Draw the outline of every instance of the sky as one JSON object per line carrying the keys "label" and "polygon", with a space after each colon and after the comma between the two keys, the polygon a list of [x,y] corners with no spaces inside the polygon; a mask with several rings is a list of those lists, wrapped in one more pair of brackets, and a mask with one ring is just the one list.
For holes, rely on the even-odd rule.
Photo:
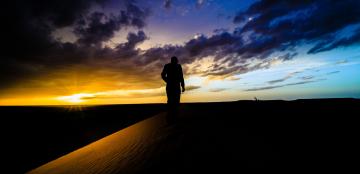
{"label": "sky", "polygon": [[37,0],[5,0],[1,6],[2,25],[2,48],[0,70],[0,105],[48,105],[150,103],[166,103],[165,83],[160,75],[164,65],[169,62],[172,56],[177,56],[184,71],[186,90],[181,97],[181,102],[204,102],[250,100],[256,98],[262,100],[291,100],[307,98],[360,98],[360,9],[360,0],[292,0],[155,0],[55,0],[51,1]]}

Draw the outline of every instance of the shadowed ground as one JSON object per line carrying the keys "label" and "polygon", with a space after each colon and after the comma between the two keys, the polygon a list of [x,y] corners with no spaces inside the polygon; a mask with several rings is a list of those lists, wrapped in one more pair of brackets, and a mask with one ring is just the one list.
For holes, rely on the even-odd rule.
{"label": "shadowed ground", "polygon": [[350,99],[322,100],[270,101],[244,101],[224,103],[184,104],[180,107],[179,119],[173,124],[166,124],[165,113],[159,114],[106,137],[30,171],[30,173],[151,173],[220,172],[224,173],[258,170],[266,170],[273,169],[277,171],[296,171],[316,168],[320,171],[336,167],[343,166],[346,160],[344,153],[352,150],[355,132],[352,118],[359,113],[359,101]]}
{"label": "shadowed ground", "polygon": [[0,135],[1,141],[0,145],[1,153],[0,158],[2,162],[0,166],[4,171],[11,171],[11,173],[23,173],[62,156],[84,146],[129,126],[165,110],[165,104],[134,104],[132,105],[117,105],[95,106],[30,106],[0,107]]}
{"label": "shadowed ground", "polygon": [[[131,171],[135,171],[147,161],[151,154],[155,149],[161,147],[154,147],[167,135],[166,122],[164,118],[164,114],[160,114],[158,115],[138,123],[104,138],[53,161],[42,166],[30,172],[31,173],[91,173],[113,173],[122,172],[127,173]],[[158,152],[161,149],[157,149]]]}

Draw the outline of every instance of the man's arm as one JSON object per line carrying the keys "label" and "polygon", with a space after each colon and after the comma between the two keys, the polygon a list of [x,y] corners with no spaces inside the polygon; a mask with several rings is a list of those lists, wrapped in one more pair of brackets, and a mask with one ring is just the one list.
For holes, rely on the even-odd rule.
{"label": "man's arm", "polygon": [[185,85],[184,81],[182,68],[180,64],[180,73],[181,71],[180,76],[180,81],[182,89],[182,92],[186,91],[185,90]]}
{"label": "man's arm", "polygon": [[166,65],[165,65],[161,74],[162,79],[166,82],[167,82],[167,78],[166,74],[168,73],[166,73],[167,69],[166,71],[167,68]]}

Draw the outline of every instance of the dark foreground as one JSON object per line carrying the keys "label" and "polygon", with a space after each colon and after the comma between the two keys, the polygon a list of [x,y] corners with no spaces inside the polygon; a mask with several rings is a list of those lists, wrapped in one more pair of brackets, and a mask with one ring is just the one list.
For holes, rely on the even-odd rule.
{"label": "dark foreground", "polygon": [[[163,105],[118,105],[88,108],[81,112],[77,111],[62,112],[55,108],[1,108],[2,121],[3,127],[2,145],[8,145],[1,149],[7,153],[1,157],[7,161],[6,167],[11,169],[15,172],[23,172],[36,168],[33,173],[168,173],[210,172],[229,173],[257,170],[296,171],[302,170],[307,171],[315,169],[319,171],[339,169],[343,171],[356,163],[350,157],[354,152],[355,143],[358,138],[356,117],[359,115],[360,101],[353,99],[323,99],[321,100],[272,101],[243,101],[223,103],[209,103],[187,104],[181,105],[178,119],[173,124],[167,124]],[[28,118],[23,115],[25,109],[33,115],[44,115],[38,119]],[[125,129],[121,129],[146,117],[147,119]],[[99,140],[86,146],[85,145],[96,140]],[[5,117],[3,113],[10,114]],[[136,117],[130,116],[132,112]],[[104,137],[114,132],[111,136]],[[57,158],[67,153],[64,157]]]}
{"label": "dark foreground", "polygon": [[39,166],[64,155],[117,131],[165,110],[165,105],[153,104],[145,104],[141,105],[115,105],[82,107],[76,106],[54,107],[0,107],[0,134],[1,141],[0,145],[2,152],[0,156],[2,162],[0,164],[3,171],[12,171],[12,173],[24,173],[29,170]]}

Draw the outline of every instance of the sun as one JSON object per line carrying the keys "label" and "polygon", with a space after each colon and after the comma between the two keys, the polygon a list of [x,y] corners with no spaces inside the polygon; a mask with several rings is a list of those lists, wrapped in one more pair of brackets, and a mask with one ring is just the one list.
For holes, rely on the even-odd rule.
{"label": "sun", "polygon": [[81,103],[85,101],[87,99],[93,98],[96,96],[92,94],[82,93],[78,93],[80,94],[75,94],[68,96],[63,96],[56,98],[59,100],[60,100],[72,103]]}

